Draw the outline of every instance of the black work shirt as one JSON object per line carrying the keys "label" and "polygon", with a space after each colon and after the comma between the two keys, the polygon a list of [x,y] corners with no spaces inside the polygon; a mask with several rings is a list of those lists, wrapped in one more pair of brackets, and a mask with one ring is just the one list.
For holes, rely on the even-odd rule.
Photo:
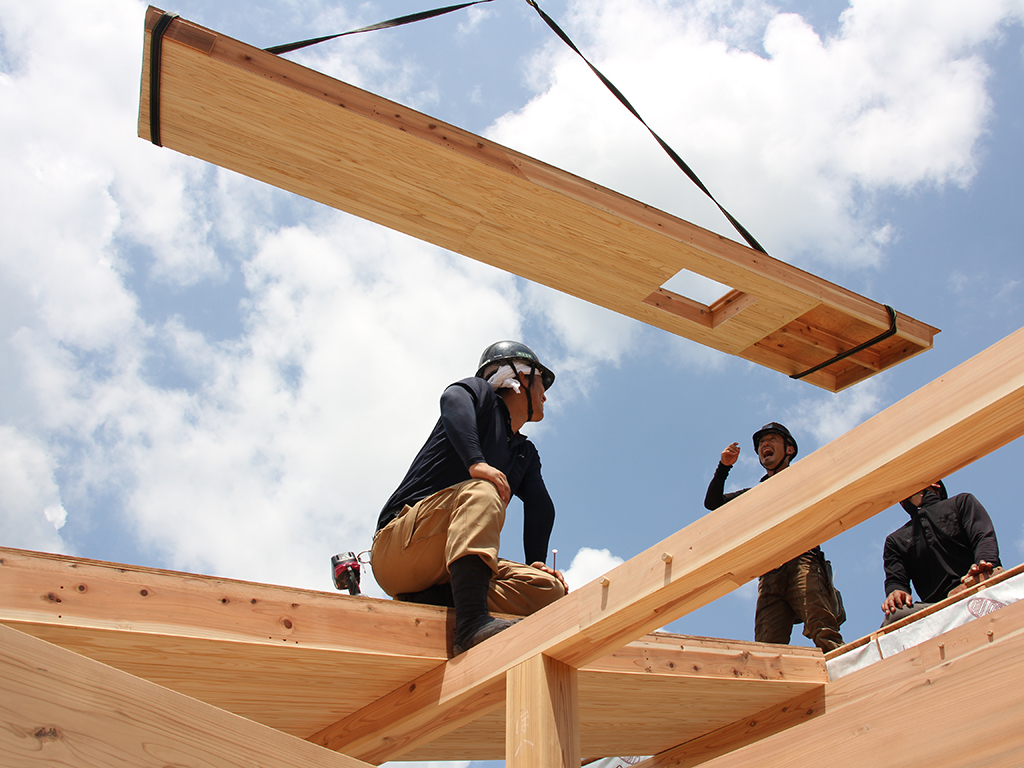
{"label": "black work shirt", "polygon": [[908,504],[911,520],[886,538],[883,554],[886,596],[896,589],[910,593],[911,582],[921,602],[933,603],[945,598],[975,563],[984,560],[995,566],[1000,566],[998,546],[993,524],[985,508],[972,494],[964,493],[944,500],[931,488],[925,491],[921,507],[915,509]]}
{"label": "black work shirt", "polygon": [[483,378],[472,377],[452,384],[442,394],[440,405],[441,415],[427,440],[413,461],[404,479],[384,507],[378,519],[377,530],[383,528],[407,505],[411,505],[439,491],[470,479],[468,467],[484,461],[505,474],[512,493],[523,501],[524,521],[523,541],[526,563],[544,562],[555,517],[554,506],[541,475],[541,463],[535,446],[526,436],[512,431],[509,411],[504,402]]}

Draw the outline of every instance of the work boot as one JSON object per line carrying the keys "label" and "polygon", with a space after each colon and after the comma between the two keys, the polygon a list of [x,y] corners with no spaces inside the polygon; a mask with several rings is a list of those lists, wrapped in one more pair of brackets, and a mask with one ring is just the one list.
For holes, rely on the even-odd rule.
{"label": "work boot", "polygon": [[480,628],[469,634],[465,639],[453,641],[453,656],[456,656],[471,648],[516,623],[519,620],[511,620],[489,617],[487,621]]}
{"label": "work boot", "polygon": [[455,609],[455,627],[453,643],[453,655],[457,655],[474,646],[516,622],[494,618],[488,613],[487,598],[492,571],[488,564],[478,555],[467,555],[449,564],[451,586]]}
{"label": "work boot", "polygon": [[432,605],[446,607],[455,607],[452,591],[451,583],[444,583],[431,586],[419,592],[407,593],[401,593],[395,596],[396,600],[421,604]]}

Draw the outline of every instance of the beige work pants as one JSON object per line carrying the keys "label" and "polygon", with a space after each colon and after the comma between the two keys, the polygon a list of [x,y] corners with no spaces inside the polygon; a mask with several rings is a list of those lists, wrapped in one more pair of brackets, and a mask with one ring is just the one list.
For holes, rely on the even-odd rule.
{"label": "beige work pants", "polygon": [[494,573],[489,586],[488,601],[490,611],[518,615],[529,615],[562,597],[565,593],[561,583],[554,577],[534,567],[498,558],[498,552],[505,511],[496,487],[488,481],[473,479],[442,490],[403,510],[398,516],[376,534],[371,551],[371,563],[376,581],[389,596],[416,592],[451,581],[447,565],[467,555],[479,555]]}

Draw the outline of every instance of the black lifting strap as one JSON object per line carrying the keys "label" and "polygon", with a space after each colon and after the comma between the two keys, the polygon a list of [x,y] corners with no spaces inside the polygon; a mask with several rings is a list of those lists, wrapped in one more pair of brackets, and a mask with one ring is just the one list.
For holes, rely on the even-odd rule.
{"label": "black lifting strap", "polygon": [[172,21],[177,18],[179,14],[165,12],[156,23],[151,33],[150,48],[150,84],[149,103],[150,131],[152,143],[158,146],[162,146],[160,136],[160,89],[162,50],[162,43],[165,32]]}
{"label": "black lifting strap", "polygon": [[789,375],[793,379],[800,379],[804,377],[872,346],[894,335],[897,331],[896,314],[892,307],[888,305],[883,305],[889,314],[890,322],[890,327],[882,333],[857,346],[839,354],[834,357],[800,373]]}
{"label": "black lifting strap", "polygon": [[587,65],[593,72],[629,111],[639,120],[669,156],[700,190],[705,193],[752,248],[767,255],[766,251],[754,238],[716,199],[688,165],[646,122],[615,85],[606,78],[579,50],[564,32],[539,6],[535,0],[526,0],[537,12],[545,22]]}
{"label": "black lifting strap", "polygon": [[[617,98],[645,127],[669,156],[698,188],[707,195],[739,233],[754,250],[767,254],[765,250],[747,230],[716,199],[688,165],[658,134],[654,132],[616,86],[607,79],[582,53],[564,32],[539,6],[535,0],[526,0],[537,12],[545,22],[587,65],[601,81]],[[438,16],[467,7],[492,0],[474,0],[474,1],[400,17],[351,31],[263,49],[275,54],[281,54],[347,35],[393,27]]]}
{"label": "black lifting strap", "polygon": [[348,35],[394,27],[439,16],[471,6],[485,2],[490,2],[494,0],[472,0],[474,1],[428,11],[424,11],[400,17],[346,32],[263,49],[272,54],[283,54],[322,42]]}

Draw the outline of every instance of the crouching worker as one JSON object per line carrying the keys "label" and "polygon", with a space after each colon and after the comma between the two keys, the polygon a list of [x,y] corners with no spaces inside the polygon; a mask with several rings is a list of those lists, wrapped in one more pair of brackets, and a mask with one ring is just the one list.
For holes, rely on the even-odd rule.
{"label": "crouching worker", "polygon": [[[492,617],[490,611],[526,616],[563,597],[567,590],[562,574],[544,564],[556,512],[541,474],[541,464],[535,445],[519,431],[526,423],[543,419],[546,394],[556,377],[525,344],[502,340],[484,350],[476,375],[451,384],[441,396],[440,418],[401,483],[380,514],[371,553],[374,576],[383,590],[395,599],[455,607],[454,653],[458,655],[511,625],[512,621]],[[508,502],[514,494],[523,501],[525,565],[497,557]]]}
{"label": "crouching worker", "polygon": [[[882,605],[884,627],[1002,571],[996,534],[989,513],[971,493],[963,493],[950,498],[941,479],[900,503],[912,519],[885,539],[883,554],[886,598]],[[921,602],[914,603],[911,594],[911,584],[916,590]]]}

